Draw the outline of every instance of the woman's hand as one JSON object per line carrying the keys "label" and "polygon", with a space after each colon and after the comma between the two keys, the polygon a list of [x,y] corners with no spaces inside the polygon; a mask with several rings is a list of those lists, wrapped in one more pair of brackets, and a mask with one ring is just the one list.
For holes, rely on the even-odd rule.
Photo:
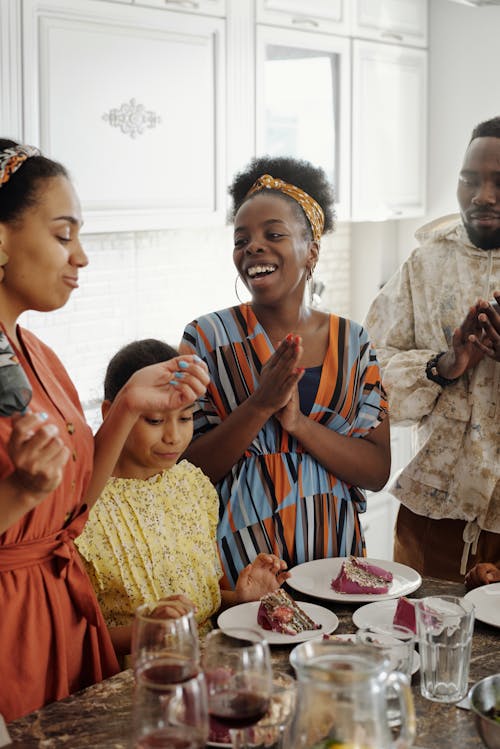
{"label": "woman's hand", "polygon": [[259,600],[262,596],[279,588],[290,576],[285,562],[272,554],[260,553],[253,562],[245,567],[240,573],[235,588],[235,599],[234,603],[239,603]]}
{"label": "woman's hand", "polygon": [[14,472],[10,477],[11,483],[18,484],[20,496],[28,496],[33,500],[33,506],[41,501],[50,493],[55,490],[62,481],[64,467],[70,455],[70,451],[59,436],[58,427],[54,424],[47,423],[41,414],[29,413],[25,415],[13,417],[13,429],[7,445],[7,451],[14,468]]}
{"label": "woman's hand", "polygon": [[464,581],[467,589],[471,589],[480,586],[500,581],[500,569],[495,565],[491,563],[479,563],[472,568],[467,574]]}
{"label": "woman's hand", "polygon": [[[300,402],[298,388],[296,385],[287,404],[279,411],[275,415],[284,430],[293,435],[303,415],[300,409]],[[299,379],[302,377],[303,369],[300,374]]]}
{"label": "woman's hand", "polygon": [[133,374],[121,391],[130,410],[138,414],[146,412],[154,412],[179,409],[189,405],[205,393],[210,380],[206,364],[197,355],[184,355],[172,359],[168,361],[144,367]]}
{"label": "woman's hand", "polygon": [[276,413],[287,405],[298,382],[303,373],[303,369],[298,366],[303,352],[302,341],[300,337],[289,334],[281,343],[262,369],[258,387],[251,397],[256,406],[271,413]]}
{"label": "woman's hand", "polygon": [[186,596],[182,594],[176,594],[160,599],[157,603],[151,614],[152,617],[165,618],[179,618],[191,611],[196,612],[196,607],[192,601]]}

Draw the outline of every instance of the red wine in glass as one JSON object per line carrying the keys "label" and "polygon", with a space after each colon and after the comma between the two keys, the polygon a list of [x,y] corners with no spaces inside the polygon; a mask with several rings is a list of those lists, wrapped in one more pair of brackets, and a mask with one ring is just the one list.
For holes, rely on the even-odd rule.
{"label": "red wine in glass", "polygon": [[205,739],[196,728],[192,728],[187,726],[181,727],[170,727],[154,731],[139,738],[135,745],[136,749],[205,749]]}
{"label": "red wine in glass", "polygon": [[269,699],[262,695],[242,690],[229,690],[216,693],[210,695],[209,706],[210,715],[222,724],[230,728],[244,728],[253,725],[261,720],[267,712],[269,705]]}
{"label": "red wine in glass", "polygon": [[142,680],[154,686],[160,686],[163,684],[168,684],[181,683],[194,677],[198,671],[195,662],[190,660],[171,660],[163,658],[156,661],[147,662],[137,671],[137,679]]}

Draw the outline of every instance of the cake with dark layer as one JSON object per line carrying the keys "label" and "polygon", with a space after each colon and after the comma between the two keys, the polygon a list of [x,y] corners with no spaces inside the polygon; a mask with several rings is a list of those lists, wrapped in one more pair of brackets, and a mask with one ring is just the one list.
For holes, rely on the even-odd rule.
{"label": "cake with dark layer", "polygon": [[415,604],[406,597],[401,597],[398,601],[393,620],[394,625],[406,627],[416,633],[416,621]]}
{"label": "cake with dark layer", "polygon": [[275,591],[267,594],[261,598],[257,616],[258,624],[265,629],[289,635],[295,635],[303,631],[321,629],[321,625],[314,622],[298,605],[284,589],[279,589]]}
{"label": "cake with dark layer", "polygon": [[351,594],[382,594],[387,593],[392,582],[393,578],[392,573],[375,565],[370,564],[363,559],[351,556],[343,560],[339,574],[331,581],[331,588],[337,592]]}

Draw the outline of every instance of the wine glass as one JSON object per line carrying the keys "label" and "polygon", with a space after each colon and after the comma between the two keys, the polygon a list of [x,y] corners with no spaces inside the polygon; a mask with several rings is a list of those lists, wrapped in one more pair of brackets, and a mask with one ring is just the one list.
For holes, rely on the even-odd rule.
{"label": "wine glass", "polygon": [[201,661],[207,682],[209,710],[210,716],[218,723],[229,728],[233,749],[245,746],[241,732],[235,729],[245,728],[259,722],[268,711],[272,688],[272,671],[269,647],[266,641],[258,631],[248,628],[230,628],[223,630],[215,630],[207,635]]}
{"label": "wine glass", "polygon": [[199,641],[196,621],[192,609],[178,618],[173,618],[167,615],[160,602],[153,604],[147,603],[140,606],[136,609],[132,631],[132,663],[136,674],[147,664],[153,662],[156,670],[156,680],[165,683],[180,682],[193,676],[198,672],[199,664]]}
{"label": "wine glass", "polygon": [[203,673],[199,673],[185,681],[174,683],[166,683],[159,679],[156,667],[161,664],[162,659],[148,662],[136,672],[133,702],[133,749],[172,749],[176,747],[184,749],[204,749],[208,739],[209,729],[208,702],[206,684]]}

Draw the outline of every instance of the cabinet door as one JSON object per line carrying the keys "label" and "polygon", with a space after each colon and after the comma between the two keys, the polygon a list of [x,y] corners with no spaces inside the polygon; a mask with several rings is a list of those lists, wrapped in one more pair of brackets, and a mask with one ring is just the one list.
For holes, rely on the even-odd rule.
{"label": "cabinet door", "polygon": [[427,47],[427,26],[428,4],[427,0],[355,0],[355,8],[352,23],[352,32],[353,36],[380,40],[389,43]]}
{"label": "cabinet door", "polygon": [[132,0],[137,5],[147,6],[183,12],[224,17],[226,13],[226,0]]}
{"label": "cabinet door", "polygon": [[262,26],[257,27],[256,115],[257,153],[302,158],[324,168],[334,187],[339,218],[348,218],[349,187],[350,98],[349,40],[345,38]]}
{"label": "cabinet door", "polygon": [[302,0],[256,0],[256,22],[287,27],[294,29],[299,29],[340,34],[349,34],[349,25],[348,11],[350,5],[349,0],[310,0],[306,3]]}
{"label": "cabinet door", "polygon": [[423,50],[359,41],[353,41],[353,140],[352,163],[352,220],[380,220],[422,216],[425,211],[426,145],[427,53]]}
{"label": "cabinet door", "polygon": [[86,231],[145,229],[224,222],[225,191],[223,161],[224,129],[224,22],[220,19],[169,12],[123,4],[76,0],[24,0],[24,31],[25,133],[27,141],[41,146],[42,150],[68,166],[83,204]]}

